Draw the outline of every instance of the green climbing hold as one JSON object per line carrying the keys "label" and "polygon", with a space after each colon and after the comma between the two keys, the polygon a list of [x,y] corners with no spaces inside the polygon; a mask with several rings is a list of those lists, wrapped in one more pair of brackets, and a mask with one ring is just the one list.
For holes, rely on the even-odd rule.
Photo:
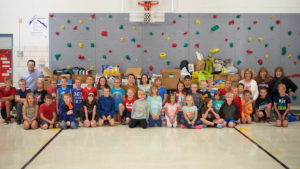
{"label": "green climbing hold", "polygon": [[284,45],[282,48],[282,55],[285,55],[287,53],[286,48]]}
{"label": "green climbing hold", "polygon": [[198,31],[197,30],[196,35],[199,35],[201,33]]}
{"label": "green climbing hold", "polygon": [[184,47],[188,47],[188,43],[186,43],[185,42]]}
{"label": "green climbing hold", "polygon": [[169,61],[167,61],[166,64],[169,65],[172,63]]}
{"label": "green climbing hold", "polygon": [[239,19],[241,16],[240,14],[235,17]]}
{"label": "green climbing hold", "polygon": [[61,56],[61,54],[55,54],[55,57],[57,61],[58,61]]}
{"label": "green climbing hold", "polygon": [[180,18],[182,18],[182,15],[180,14],[177,16]]}
{"label": "green climbing hold", "polygon": [[107,56],[105,55],[102,56],[103,59],[107,59]]}
{"label": "green climbing hold", "polygon": [[89,27],[87,26],[84,28],[87,30],[89,30]]}
{"label": "green climbing hold", "polygon": [[239,60],[237,61],[237,65],[239,65],[243,62],[240,60]]}
{"label": "green climbing hold", "polygon": [[266,43],[265,46],[266,49],[268,47],[268,43]]}
{"label": "green climbing hold", "polygon": [[291,36],[292,35],[292,31],[288,31],[288,35]]}
{"label": "green climbing hold", "polygon": [[298,60],[300,60],[300,53],[298,56]]}
{"label": "green climbing hold", "polygon": [[294,94],[292,97],[293,100],[296,100],[297,98],[296,94],[295,96]]}
{"label": "green climbing hold", "polygon": [[274,30],[274,26],[272,26],[274,25],[270,26],[270,30],[273,31]]}
{"label": "green climbing hold", "polygon": [[131,59],[129,55],[126,55],[126,59],[128,60],[132,60]]}
{"label": "green climbing hold", "polygon": [[124,29],[124,26],[123,25],[120,25],[119,29],[122,29],[120,30]]}
{"label": "green climbing hold", "polygon": [[109,16],[108,14],[108,18],[112,18],[112,17],[111,13]]}
{"label": "green climbing hold", "polygon": [[135,40],[137,39],[133,38],[132,37],[131,42],[135,43],[137,41]]}
{"label": "green climbing hold", "polygon": [[72,44],[71,43],[67,43],[68,48],[69,47],[72,47]]}
{"label": "green climbing hold", "polygon": [[216,26],[211,27],[211,31],[215,31],[219,29],[219,25],[214,25]]}
{"label": "green climbing hold", "polygon": [[67,23],[70,24],[71,22],[71,20],[67,20]]}
{"label": "green climbing hold", "polygon": [[253,29],[249,26],[248,29],[249,30]]}
{"label": "green climbing hold", "polygon": [[90,47],[94,48],[96,46],[94,45],[96,44],[92,43],[91,42]]}
{"label": "green climbing hold", "polygon": [[153,32],[150,32],[149,35],[152,36],[153,34]]}
{"label": "green climbing hold", "polygon": [[232,41],[230,44],[230,48],[233,48],[234,47],[234,43]]}

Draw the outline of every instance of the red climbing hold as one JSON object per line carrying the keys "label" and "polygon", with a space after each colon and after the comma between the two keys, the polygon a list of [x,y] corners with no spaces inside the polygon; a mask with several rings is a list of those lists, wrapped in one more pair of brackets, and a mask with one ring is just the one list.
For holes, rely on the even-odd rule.
{"label": "red climbing hold", "polygon": [[151,71],[153,70],[153,66],[151,64],[149,67],[150,72]]}
{"label": "red climbing hold", "polygon": [[73,30],[77,30],[77,26],[75,26],[74,25]]}
{"label": "red climbing hold", "polygon": [[247,50],[246,51],[248,54],[252,54],[254,52],[251,50]]}
{"label": "red climbing hold", "polygon": [[240,27],[237,27],[237,30],[240,30]]}
{"label": "red climbing hold", "polygon": [[147,50],[144,50],[144,53],[147,53]]}
{"label": "red climbing hold", "polygon": [[107,52],[112,53],[112,50],[110,50]]}
{"label": "red climbing hold", "polygon": [[176,48],[177,46],[176,42],[175,44],[174,42],[172,45],[173,48]]}
{"label": "red climbing hold", "polygon": [[54,16],[54,14],[50,14],[50,18],[53,18]]}
{"label": "red climbing hold", "polygon": [[228,40],[228,38],[225,38],[226,43]]}
{"label": "red climbing hold", "polygon": [[297,64],[297,62],[295,61],[292,63]]}
{"label": "red climbing hold", "polygon": [[172,23],[175,24],[176,24],[176,20],[173,20]]}
{"label": "red climbing hold", "polygon": [[95,18],[95,14],[92,14],[90,15],[93,20]]}
{"label": "red climbing hold", "polygon": [[58,32],[56,32],[57,37],[60,33]]}
{"label": "red climbing hold", "polygon": [[137,44],[136,47],[139,48],[141,47],[141,44]]}
{"label": "red climbing hold", "polygon": [[201,47],[200,46],[200,43],[196,43],[195,46],[197,48]]}
{"label": "red climbing hold", "polygon": [[163,32],[161,32],[161,36],[164,36],[165,33]]}
{"label": "red climbing hold", "polygon": [[107,31],[102,31],[101,34],[103,36],[107,36],[108,35]]}
{"label": "red climbing hold", "polygon": [[184,35],[187,35],[188,33],[189,32],[184,32]]}
{"label": "red climbing hold", "polygon": [[262,65],[263,64],[263,60],[261,59],[259,59],[258,62],[259,65]]}
{"label": "red climbing hold", "polygon": [[227,23],[230,25],[231,25],[235,23],[235,20],[232,20]]}
{"label": "red climbing hold", "polygon": [[85,59],[85,57],[80,55],[79,57],[78,55],[78,59],[82,59],[81,60]]}
{"label": "red climbing hold", "polygon": [[253,21],[253,24],[257,24],[258,21]]}
{"label": "red climbing hold", "polygon": [[213,18],[216,19],[217,17],[217,15],[213,15]]}
{"label": "red climbing hold", "polygon": [[276,20],[276,24],[280,24],[280,20],[278,20],[280,19]]}

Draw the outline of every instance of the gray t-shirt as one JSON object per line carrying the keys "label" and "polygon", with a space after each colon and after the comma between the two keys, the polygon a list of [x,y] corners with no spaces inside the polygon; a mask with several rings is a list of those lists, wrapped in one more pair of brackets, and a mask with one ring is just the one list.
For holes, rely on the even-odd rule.
{"label": "gray t-shirt", "polygon": [[134,119],[147,119],[148,121],[149,113],[149,103],[145,100],[139,100],[141,99],[138,100],[134,102],[131,114],[131,118]]}
{"label": "gray t-shirt", "polygon": [[32,119],[34,117],[35,113],[36,109],[35,111],[35,106],[27,106],[26,109],[26,114],[27,118]]}

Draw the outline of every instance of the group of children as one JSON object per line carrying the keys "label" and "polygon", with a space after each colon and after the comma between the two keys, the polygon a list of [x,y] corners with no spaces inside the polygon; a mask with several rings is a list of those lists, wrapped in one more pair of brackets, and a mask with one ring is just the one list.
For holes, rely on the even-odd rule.
{"label": "group of children", "polygon": [[246,123],[251,124],[252,120],[270,122],[270,115],[273,104],[277,126],[288,126],[287,116],[290,106],[290,99],[285,92],[286,88],[284,84],[279,84],[278,89],[279,94],[272,102],[268,95],[268,91],[264,88],[259,89],[259,97],[255,100],[252,99],[252,94],[249,90],[245,90],[243,84],[232,87],[232,81],[226,80],[224,88],[219,90],[213,86],[213,79],[209,78],[198,83],[189,84],[192,79],[188,76],[184,77],[184,82],[178,82],[176,91],[168,94],[166,88],[162,86],[162,78],[156,78],[152,84],[147,74],[142,75],[139,85],[136,85],[136,78],[132,73],[128,77],[128,83],[122,88],[121,83],[121,79],[115,77],[112,89],[110,88],[105,77],[100,78],[98,84],[94,87],[94,78],[88,75],[86,80],[87,86],[81,89],[81,78],[75,79],[75,87],[72,89],[67,86],[68,78],[62,77],[60,81],[61,87],[57,88],[57,79],[50,79],[50,88],[44,89],[43,80],[37,80],[37,87],[35,91],[26,88],[26,81],[22,79],[19,82],[19,89],[17,90],[11,86],[12,82],[10,78],[5,78],[5,86],[0,88],[1,114],[6,124],[9,124],[11,117],[10,112],[15,104],[17,112],[16,120],[18,124],[23,124],[24,129],[35,129],[39,127],[43,129],[53,128],[72,129],[77,129],[81,121],[84,127],[93,127],[107,125],[114,126],[116,121],[127,124],[131,129],[139,125],[143,128],[152,127],[156,125],[160,127],[165,123],[167,127],[176,128],[180,123],[182,128],[190,128],[199,129],[207,127],[214,127],[218,128],[229,127],[234,127],[240,123]]}

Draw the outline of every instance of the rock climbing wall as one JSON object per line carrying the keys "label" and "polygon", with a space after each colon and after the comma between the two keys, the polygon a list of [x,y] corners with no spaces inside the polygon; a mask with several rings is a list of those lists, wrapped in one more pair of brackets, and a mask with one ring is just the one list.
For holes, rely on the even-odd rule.
{"label": "rock climbing wall", "polygon": [[[161,68],[178,68],[181,60],[187,60],[194,63],[195,52],[200,50],[206,57],[209,53],[215,58],[229,58],[233,60],[236,65],[243,69],[250,67],[256,71],[262,66],[266,66],[272,75],[275,67],[279,65],[284,67],[286,75],[293,76],[292,80],[300,85],[300,78],[295,76],[299,75],[300,49],[300,18],[299,14],[203,14],[191,13],[187,14],[171,13],[165,14],[165,23],[156,23],[150,24],[129,22],[129,14],[125,13],[75,14],[65,14],[54,13],[49,16],[50,27],[49,31],[50,37],[49,47],[50,53],[50,68],[51,70],[77,66],[88,69],[93,65],[96,72],[101,72],[103,64],[115,64],[120,65],[120,71],[123,72],[129,67],[133,67],[142,66],[145,73],[159,73]],[[295,102],[300,106],[300,99],[294,98]],[[296,95],[300,94],[299,89]]]}

